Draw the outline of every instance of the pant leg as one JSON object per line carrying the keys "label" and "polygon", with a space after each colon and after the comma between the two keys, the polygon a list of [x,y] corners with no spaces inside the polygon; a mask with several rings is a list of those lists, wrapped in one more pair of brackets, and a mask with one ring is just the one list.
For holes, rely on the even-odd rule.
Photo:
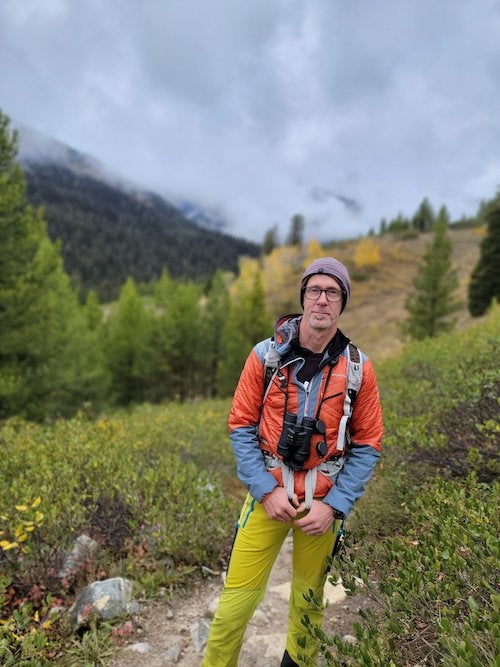
{"label": "pant leg", "polygon": [[[321,536],[309,536],[295,526],[293,536],[293,570],[291,591],[289,607],[289,618],[286,648],[292,660],[299,664],[305,664],[298,660],[298,653],[306,654],[314,661],[316,651],[314,651],[310,641],[306,641],[306,648],[299,647],[298,638],[306,636],[307,632],[301,620],[306,613],[314,625],[320,626],[323,620],[323,592],[327,574],[327,562],[332,552],[335,536],[331,530]],[[308,594],[311,589],[315,597],[321,600],[321,608],[317,609],[305,600],[304,593]]]}
{"label": "pant leg", "polygon": [[207,646],[201,667],[236,667],[246,628],[257,606],[264,596],[270,573],[283,542],[292,524],[271,520],[267,515],[262,505],[254,500],[251,496],[247,496],[240,515],[238,530],[231,555],[225,584],[216,613],[210,627]]}

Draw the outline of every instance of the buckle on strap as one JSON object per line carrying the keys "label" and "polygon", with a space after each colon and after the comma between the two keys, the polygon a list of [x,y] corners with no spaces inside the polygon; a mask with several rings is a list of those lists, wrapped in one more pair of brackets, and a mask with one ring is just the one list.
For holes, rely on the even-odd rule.
{"label": "buckle on strap", "polygon": [[[266,468],[270,470],[282,467],[283,485],[288,497],[291,501],[295,492],[294,485],[294,470],[285,464],[278,457],[268,454],[264,454]],[[305,509],[311,508],[317,481],[318,468],[322,469],[319,465],[306,471],[304,483],[305,491]]]}
{"label": "buckle on strap", "polygon": [[335,478],[342,469],[345,463],[346,457],[344,456],[339,456],[339,457],[322,462],[318,467],[320,473],[332,479]]}

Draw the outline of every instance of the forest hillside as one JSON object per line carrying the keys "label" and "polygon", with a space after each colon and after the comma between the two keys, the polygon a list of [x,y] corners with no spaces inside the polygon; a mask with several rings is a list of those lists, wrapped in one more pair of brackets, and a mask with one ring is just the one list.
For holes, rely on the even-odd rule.
{"label": "forest hillside", "polygon": [[136,190],[105,179],[80,166],[70,166],[54,162],[27,162],[23,164],[26,173],[28,201],[34,205],[43,207],[49,235],[52,240],[60,240],[65,269],[77,287],[84,293],[93,288],[104,302],[116,298],[123,283],[131,276],[138,284],[157,280],[166,267],[175,278],[208,279],[216,269],[237,271],[238,259],[241,255],[257,256],[259,251],[257,244],[216,230],[205,228],[186,218],[181,211],[161,197],[151,192]]}

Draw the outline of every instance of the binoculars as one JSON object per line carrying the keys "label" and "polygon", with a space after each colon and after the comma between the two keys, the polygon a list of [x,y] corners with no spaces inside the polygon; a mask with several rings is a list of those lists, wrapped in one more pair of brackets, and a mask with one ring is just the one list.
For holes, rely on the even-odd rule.
{"label": "binoculars", "polygon": [[283,462],[293,470],[298,470],[302,469],[304,463],[309,457],[311,445],[311,438],[317,427],[316,420],[310,417],[305,417],[298,423],[296,414],[292,413],[286,413],[283,422],[283,428],[278,445],[277,450],[278,454],[283,458]]}

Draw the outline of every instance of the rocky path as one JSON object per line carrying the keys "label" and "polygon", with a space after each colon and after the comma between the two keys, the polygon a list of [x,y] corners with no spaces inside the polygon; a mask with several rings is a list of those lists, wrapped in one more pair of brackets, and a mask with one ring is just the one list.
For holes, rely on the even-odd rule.
{"label": "rocky path", "polygon": [[[118,655],[109,663],[109,667],[166,667],[176,665],[180,667],[200,667],[211,618],[215,610],[222,585],[222,578],[215,576],[207,579],[186,598],[168,604],[159,602],[141,602],[141,610],[134,622],[134,631],[126,640]],[[291,535],[286,541],[272,571],[266,595],[256,612],[248,628],[238,664],[242,667],[274,667],[279,665],[284,650],[291,567]],[[353,635],[352,623],[360,620],[359,610],[368,606],[370,600],[362,595],[347,597],[341,585],[333,586],[328,582],[325,591],[326,608],[324,628],[329,634],[334,632],[342,637],[349,637]]]}

